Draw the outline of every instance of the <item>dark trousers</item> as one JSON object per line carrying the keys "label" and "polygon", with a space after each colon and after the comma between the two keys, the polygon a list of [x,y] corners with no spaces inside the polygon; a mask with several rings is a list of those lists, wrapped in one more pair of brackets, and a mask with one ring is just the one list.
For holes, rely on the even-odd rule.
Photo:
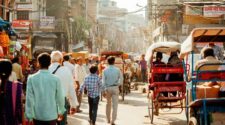
{"label": "dark trousers", "polygon": [[95,124],[97,115],[98,106],[99,100],[99,96],[95,98],[88,97],[89,109],[89,115],[90,121],[94,124]]}
{"label": "dark trousers", "polygon": [[58,120],[47,121],[33,120],[34,125],[56,125],[57,121]]}
{"label": "dark trousers", "polygon": [[66,110],[63,115],[63,120],[61,121],[57,121],[57,125],[66,125],[67,123],[67,115],[69,111],[70,113],[70,108],[69,110],[70,105],[67,98],[65,98],[65,108]]}
{"label": "dark trousers", "polygon": [[141,69],[142,82],[146,82],[147,80],[147,75],[146,77],[147,70],[145,69]]}
{"label": "dark trousers", "polygon": [[219,97],[225,97],[225,91],[219,91]]}

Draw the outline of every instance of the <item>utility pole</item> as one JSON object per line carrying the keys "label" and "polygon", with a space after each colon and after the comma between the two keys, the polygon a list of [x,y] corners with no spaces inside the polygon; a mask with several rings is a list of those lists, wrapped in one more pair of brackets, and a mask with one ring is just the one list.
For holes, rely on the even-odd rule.
{"label": "utility pole", "polygon": [[88,0],[85,0],[85,17],[87,23],[88,13]]}
{"label": "utility pole", "polygon": [[72,11],[71,4],[71,0],[68,0],[67,3],[67,10],[68,24],[68,52],[72,52],[73,50],[72,51],[73,41],[73,33],[72,24],[74,21],[72,17]]}

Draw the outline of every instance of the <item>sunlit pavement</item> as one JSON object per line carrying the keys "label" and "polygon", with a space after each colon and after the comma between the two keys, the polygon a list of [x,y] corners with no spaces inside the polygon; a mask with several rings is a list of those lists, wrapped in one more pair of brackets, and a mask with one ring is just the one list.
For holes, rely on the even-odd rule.
{"label": "sunlit pavement", "polygon": [[[116,122],[116,125],[150,125],[150,121],[148,117],[145,117],[148,115],[146,94],[143,94],[139,91],[132,91],[132,93],[128,95],[125,96],[125,100],[123,103],[121,100],[118,109],[118,114]],[[167,114],[173,112],[173,113],[181,111],[179,110],[181,109],[174,109],[169,111],[169,113],[165,108],[165,111],[158,116],[154,118],[154,124],[152,125],[185,125],[186,123],[186,118],[184,112],[184,110],[182,114]],[[81,109],[84,111],[81,113],[76,113],[75,115],[71,116],[68,117],[68,121],[69,125],[89,125],[88,120],[89,119],[88,114],[88,106],[87,97],[84,97],[84,100]],[[107,121],[106,123],[105,108],[106,102],[104,98],[103,101],[100,102],[99,107],[97,120],[96,125],[108,125]]]}

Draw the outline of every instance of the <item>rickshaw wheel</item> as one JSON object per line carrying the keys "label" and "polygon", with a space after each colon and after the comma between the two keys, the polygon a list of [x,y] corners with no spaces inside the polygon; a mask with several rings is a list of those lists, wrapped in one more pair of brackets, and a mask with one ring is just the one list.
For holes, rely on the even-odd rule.
{"label": "rickshaw wheel", "polygon": [[197,120],[195,117],[191,117],[189,122],[188,125],[198,125]]}
{"label": "rickshaw wheel", "polygon": [[186,94],[185,103],[185,112],[187,120],[188,123],[189,121],[189,119],[191,115],[190,114],[189,102],[191,101],[189,100],[190,96],[189,98],[190,94],[189,92],[191,92],[187,90]]}
{"label": "rickshaw wheel", "polygon": [[154,111],[154,107],[153,96],[153,92],[151,92],[153,91],[149,92],[148,99],[148,111],[151,124],[153,123]]}

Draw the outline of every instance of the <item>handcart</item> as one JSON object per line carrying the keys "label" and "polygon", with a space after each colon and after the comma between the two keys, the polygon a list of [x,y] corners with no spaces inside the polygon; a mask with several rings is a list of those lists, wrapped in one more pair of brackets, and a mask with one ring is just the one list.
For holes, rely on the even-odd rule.
{"label": "handcart", "polygon": [[[202,48],[206,45],[213,42],[213,43],[221,46],[222,48],[225,41],[225,28],[217,27],[219,28],[202,28],[194,29],[188,37],[184,42],[181,47],[181,56],[179,57],[184,58],[187,65],[189,62],[191,72],[186,74],[186,81],[188,82],[187,93],[186,105],[188,105],[186,114],[188,119],[188,125],[206,125],[217,124],[215,120],[216,114],[221,113],[220,115],[225,115],[225,98],[219,98],[218,93],[220,89],[218,85],[210,86],[204,86],[201,84],[206,83],[211,83],[215,84],[220,83],[225,81],[225,70],[218,67],[223,67],[224,63],[207,63],[200,66],[196,69],[194,68],[196,60],[195,56],[199,53],[200,48]],[[213,67],[211,66],[219,68],[213,69],[209,67]]]}
{"label": "handcart", "polygon": [[[184,69],[182,63],[179,65],[161,64],[157,65],[153,64],[154,56],[156,52],[160,52],[166,54],[180,50],[180,43],[174,42],[160,42],[152,44],[149,48],[148,48],[145,59],[150,62],[149,84],[148,101],[148,110],[149,114],[150,122],[153,123],[154,115],[160,115],[158,114],[163,112],[160,112],[165,110],[163,109],[181,108],[180,112],[176,112],[180,114],[183,110],[186,96],[186,83],[183,79]],[[176,74],[182,77],[180,80],[174,80],[172,81],[163,79],[167,76],[172,74]],[[157,79],[158,76],[162,76],[163,74],[164,78]],[[176,93],[175,95],[171,95],[171,93]],[[164,96],[165,92],[168,96]]]}

